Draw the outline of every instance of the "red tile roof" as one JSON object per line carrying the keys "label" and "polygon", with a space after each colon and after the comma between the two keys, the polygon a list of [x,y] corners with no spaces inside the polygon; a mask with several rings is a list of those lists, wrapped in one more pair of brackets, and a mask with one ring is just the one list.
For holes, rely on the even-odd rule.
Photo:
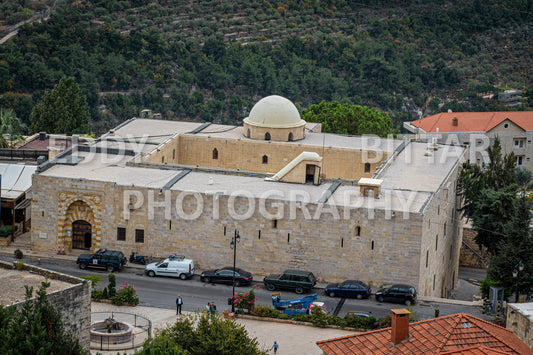
{"label": "red tile roof", "polygon": [[[495,350],[507,354],[533,355],[533,351],[516,336],[510,330],[473,316],[462,313],[446,316],[409,324],[409,336],[401,342],[395,345],[391,341],[391,327],[328,340],[320,341],[316,343],[326,355],[354,354],[457,354],[464,350],[468,354],[499,354]],[[487,352],[486,348],[493,352]]]}
{"label": "red tile roof", "polygon": [[[410,124],[421,129],[426,132],[436,132],[438,127],[439,132],[487,132],[489,131],[507,119],[525,130],[533,130],[533,111],[516,111],[508,112],[505,111],[501,112],[451,112],[441,113],[423,118],[415,121],[411,121]],[[454,118],[457,118],[456,125],[453,124]]]}

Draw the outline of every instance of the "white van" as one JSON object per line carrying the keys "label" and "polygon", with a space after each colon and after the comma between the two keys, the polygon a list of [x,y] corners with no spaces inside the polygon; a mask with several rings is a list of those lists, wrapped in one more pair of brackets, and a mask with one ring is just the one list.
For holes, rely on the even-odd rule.
{"label": "white van", "polygon": [[156,263],[152,263],[146,266],[144,271],[145,275],[152,277],[156,276],[165,276],[178,277],[183,280],[187,279],[193,276],[195,271],[194,267],[194,263],[192,259],[187,259],[183,256],[178,256],[172,255],[172,256],[162,261]]}

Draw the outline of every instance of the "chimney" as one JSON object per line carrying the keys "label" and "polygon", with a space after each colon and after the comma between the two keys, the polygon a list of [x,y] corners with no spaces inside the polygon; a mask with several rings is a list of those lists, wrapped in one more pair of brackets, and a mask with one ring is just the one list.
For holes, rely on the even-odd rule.
{"label": "chimney", "polygon": [[43,141],[46,140],[47,136],[47,133],[45,132],[39,132],[39,140]]}
{"label": "chimney", "polygon": [[454,126],[458,126],[458,118],[456,117],[455,116],[452,120],[452,125]]}
{"label": "chimney", "polygon": [[391,336],[391,342],[396,345],[401,342],[408,337],[409,333],[409,316],[410,312],[406,309],[392,309]]}

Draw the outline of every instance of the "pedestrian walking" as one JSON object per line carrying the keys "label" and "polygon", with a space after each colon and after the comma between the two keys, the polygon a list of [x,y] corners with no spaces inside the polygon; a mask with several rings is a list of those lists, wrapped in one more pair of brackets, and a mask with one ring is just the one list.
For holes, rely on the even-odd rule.
{"label": "pedestrian walking", "polygon": [[181,296],[182,295],[178,295],[176,299],[177,314],[182,314],[182,310],[183,300]]}
{"label": "pedestrian walking", "polygon": [[209,311],[210,311],[211,314],[214,315],[216,314],[216,306],[214,302],[211,302]]}
{"label": "pedestrian walking", "polygon": [[277,350],[279,346],[275,340],[274,343],[272,347],[271,346],[271,350],[273,349],[275,355],[277,352]]}

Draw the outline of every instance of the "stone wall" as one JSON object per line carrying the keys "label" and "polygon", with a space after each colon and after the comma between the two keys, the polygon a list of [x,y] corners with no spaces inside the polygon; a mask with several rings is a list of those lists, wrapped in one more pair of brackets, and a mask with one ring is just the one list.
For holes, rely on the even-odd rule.
{"label": "stone wall", "polygon": [[507,313],[506,323],[506,327],[509,329],[528,346],[533,349],[533,303],[519,303],[517,304],[508,304]]}
{"label": "stone wall", "polygon": [[[30,265],[25,265],[23,270],[33,273],[41,275],[51,279],[57,280],[73,284],[69,288],[48,293],[48,298],[50,302],[57,310],[61,312],[61,316],[64,326],[66,332],[71,334],[78,339],[80,343],[85,349],[89,349],[90,341],[91,307],[91,283],[76,277],[48,270]],[[14,265],[0,260],[0,267],[8,269],[13,269]],[[23,302],[13,304],[17,307],[21,307]],[[4,285],[6,288],[10,285]]]}
{"label": "stone wall", "polygon": [[461,267],[482,268],[486,268],[488,265],[489,256],[487,250],[479,247],[475,240],[477,233],[473,229],[469,228],[463,228],[463,242],[461,246],[459,263]]}
{"label": "stone wall", "polygon": [[[276,173],[304,151],[318,153],[322,158],[323,166],[320,173],[327,177],[357,180],[363,177],[370,177],[388,156],[387,152],[378,152],[370,151],[364,152],[360,149],[354,149],[334,147],[323,147],[294,142],[283,142],[252,140],[244,138],[236,139],[189,135],[180,135],[169,141],[144,158],[146,162],[177,164],[218,168],[237,169],[244,171],[258,171],[270,173]],[[369,173],[365,171],[366,155],[370,163]],[[213,149],[217,150],[217,159],[213,159]],[[263,158],[266,154],[269,163],[263,163]]]}
{"label": "stone wall", "polygon": [[[134,189],[143,195],[146,202],[150,192],[161,205],[166,197],[150,189],[116,185],[112,182],[99,182],[34,175],[34,227],[32,231],[32,246],[38,250],[56,251],[60,242],[69,245],[69,237],[59,232],[58,222],[63,220],[62,194],[73,194],[72,200],[94,201],[94,196],[99,196],[101,227],[93,242],[93,250],[103,247],[121,251],[128,255],[132,251],[158,257],[165,257],[172,253],[182,254],[195,260],[198,270],[221,267],[233,264],[233,251],[228,247],[235,229],[239,230],[241,238],[237,254],[237,265],[257,275],[276,273],[288,268],[306,269],[315,273],[319,280],[332,282],[356,278],[369,283],[375,288],[385,284],[401,282],[415,285],[421,295],[440,297],[452,287],[457,278],[457,263],[456,254],[460,240],[451,221],[454,191],[443,189],[429,201],[424,213],[410,213],[408,218],[387,216],[384,210],[370,210],[366,208],[347,209],[348,216],[342,207],[335,207],[336,214],[326,207],[315,220],[318,204],[295,206],[286,201],[274,200],[253,200],[253,214],[245,220],[234,219],[228,208],[230,196],[221,195],[216,198],[209,194],[199,194],[203,202],[202,214],[195,218],[182,218],[177,215],[175,202],[181,191],[165,191],[173,205],[167,217],[162,206],[153,209],[155,214],[151,217],[146,203],[138,209],[129,210],[124,204],[124,191]],[[264,202],[266,210],[275,215],[276,203],[284,205],[285,215],[277,219],[264,217],[258,205]],[[183,213],[191,217],[198,204],[191,194],[182,201]],[[244,215],[249,207],[247,201],[236,198],[234,205],[238,213]],[[117,227],[126,228],[126,241],[117,241]],[[135,242],[136,229],[144,231],[144,242]],[[294,208],[294,218],[289,218],[289,212]],[[426,269],[426,252],[430,252]],[[448,230],[444,234],[444,224]]]}

